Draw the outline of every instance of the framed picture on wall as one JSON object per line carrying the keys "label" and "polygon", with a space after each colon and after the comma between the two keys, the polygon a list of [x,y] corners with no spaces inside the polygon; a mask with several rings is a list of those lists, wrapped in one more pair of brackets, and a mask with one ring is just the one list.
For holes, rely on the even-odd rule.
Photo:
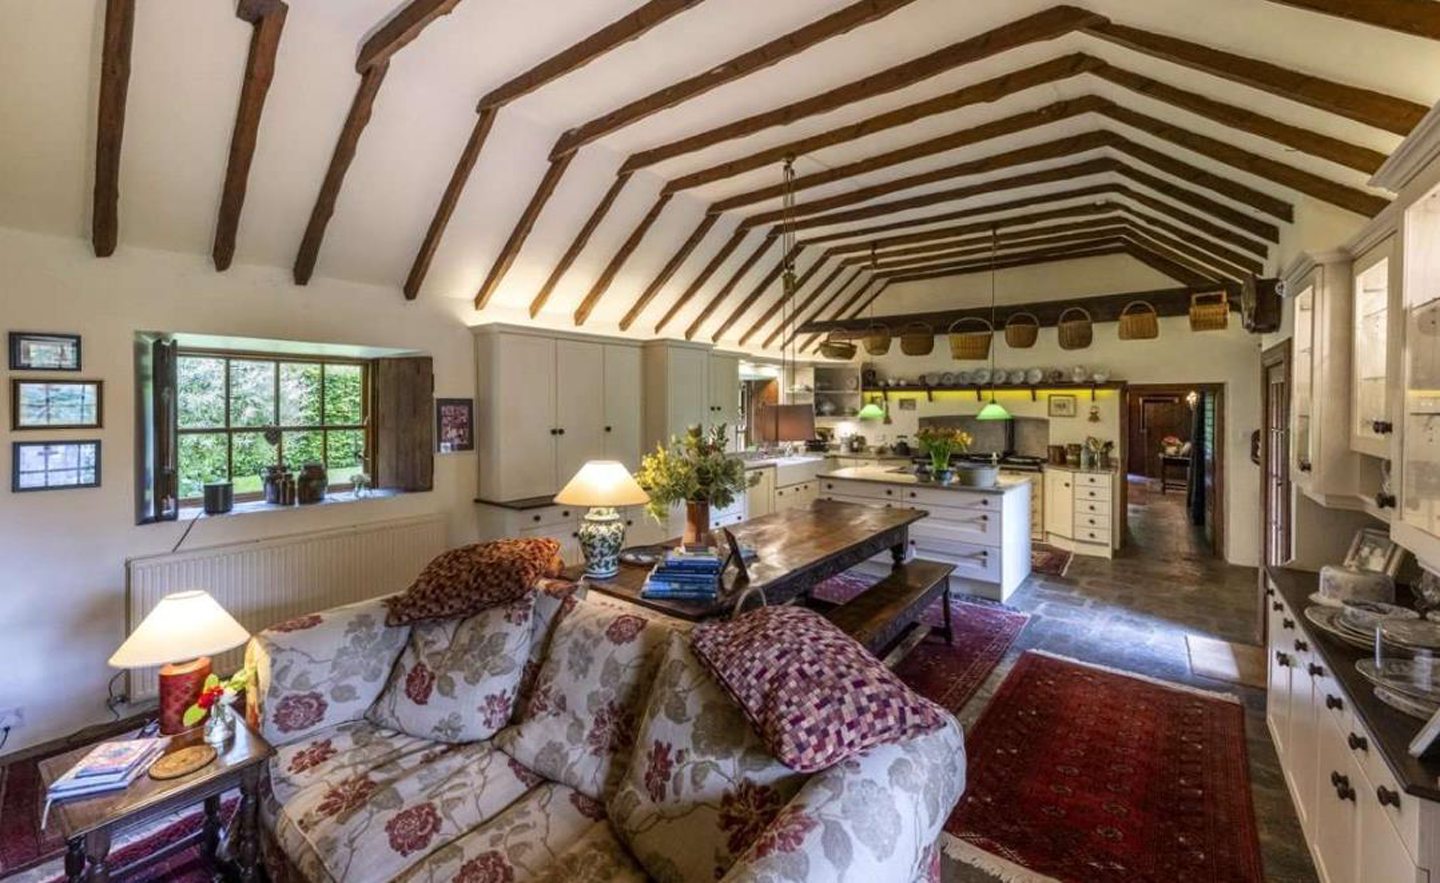
{"label": "framed picture on wall", "polygon": [[438,450],[443,453],[474,450],[473,409],[473,399],[465,398],[442,398],[436,400],[436,435]]}
{"label": "framed picture on wall", "polygon": [[100,428],[102,424],[102,380],[47,380],[18,378],[11,381],[11,429],[17,431],[50,429]]}
{"label": "framed picture on wall", "polygon": [[9,369],[13,371],[77,371],[81,369],[81,339],[79,335],[30,332],[9,332]]}
{"label": "framed picture on wall", "polygon": [[101,443],[98,439],[61,442],[12,442],[12,492],[22,492],[99,487],[101,482]]}
{"label": "framed picture on wall", "polygon": [[1077,396],[1069,394],[1050,394],[1048,398],[1048,417],[1067,417],[1074,418],[1077,414]]}

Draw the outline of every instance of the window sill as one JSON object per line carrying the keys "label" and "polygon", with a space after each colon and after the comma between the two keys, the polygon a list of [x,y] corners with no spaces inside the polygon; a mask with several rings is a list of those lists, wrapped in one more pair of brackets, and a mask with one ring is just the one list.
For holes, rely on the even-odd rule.
{"label": "window sill", "polygon": [[329,495],[319,503],[300,505],[288,505],[270,504],[261,500],[236,503],[229,512],[213,515],[204,515],[203,507],[196,505],[182,507],[179,511],[177,520],[185,521],[203,516],[207,518],[226,518],[234,516],[313,509],[387,499],[403,495],[405,491],[387,490],[371,490],[367,496],[357,498],[349,491]]}

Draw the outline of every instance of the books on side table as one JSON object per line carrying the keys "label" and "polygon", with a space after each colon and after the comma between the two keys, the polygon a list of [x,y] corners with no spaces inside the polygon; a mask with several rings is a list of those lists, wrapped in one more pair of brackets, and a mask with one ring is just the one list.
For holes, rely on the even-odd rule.
{"label": "books on side table", "polygon": [[69,799],[91,796],[123,789],[146,772],[152,763],[163,751],[168,741],[164,738],[144,738],[140,739],[105,742],[96,746],[71,768],[53,782],[47,790],[45,810],[41,822],[42,829],[52,803]]}
{"label": "books on side table", "polygon": [[[717,597],[721,582],[721,577],[727,563],[727,556],[715,547],[684,546],[670,551],[652,569],[641,591],[641,597],[647,599],[686,600],[712,601]],[[756,556],[753,550],[741,548],[741,553],[748,561]]]}

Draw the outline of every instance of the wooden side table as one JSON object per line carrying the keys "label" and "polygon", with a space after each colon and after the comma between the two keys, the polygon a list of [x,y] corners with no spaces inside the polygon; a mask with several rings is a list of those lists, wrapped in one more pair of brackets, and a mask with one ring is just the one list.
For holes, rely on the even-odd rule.
{"label": "wooden side table", "polygon": [[[218,866],[217,856],[221,835],[221,795],[237,787],[242,797],[235,819],[235,860],[239,879],[245,883],[259,882],[258,791],[265,763],[275,750],[241,720],[237,720],[235,736],[219,750],[216,759],[201,769],[175,780],[157,781],[144,774],[124,790],[56,803],[50,808],[49,824],[57,824],[67,844],[65,868],[68,883],[105,883],[194,845],[194,837],[177,841],[127,867],[113,868],[108,858],[115,833],[203,802],[204,826],[197,835],[212,870]],[[85,746],[40,762],[40,771],[46,788],[79,760],[94,746]],[[202,727],[171,738],[167,752],[204,742]]]}
{"label": "wooden side table", "polygon": [[[1178,490],[1185,493],[1188,489],[1190,460],[1189,456],[1161,454],[1160,461],[1160,467],[1161,491],[1162,495],[1171,490]],[[1180,478],[1174,479],[1169,476],[1172,468],[1178,469],[1180,473]]]}

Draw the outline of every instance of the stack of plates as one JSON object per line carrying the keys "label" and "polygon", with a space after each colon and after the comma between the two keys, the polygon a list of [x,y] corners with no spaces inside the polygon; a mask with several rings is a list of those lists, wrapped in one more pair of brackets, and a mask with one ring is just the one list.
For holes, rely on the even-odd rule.
{"label": "stack of plates", "polygon": [[1318,605],[1307,607],[1304,612],[1306,619],[1324,631],[1355,647],[1370,650],[1374,647],[1376,629],[1383,623],[1400,622],[1411,622],[1423,624],[1415,611],[1395,605],[1378,602],[1345,602],[1344,606],[1337,607]]}
{"label": "stack of plates", "polygon": [[1440,710],[1440,640],[1440,624],[1416,618],[1403,620],[1385,620],[1377,626],[1381,646],[1412,654],[1413,658],[1383,658],[1378,661],[1368,659],[1356,661],[1357,670],[1375,684],[1375,696],[1383,702],[1413,717],[1428,719]]}

